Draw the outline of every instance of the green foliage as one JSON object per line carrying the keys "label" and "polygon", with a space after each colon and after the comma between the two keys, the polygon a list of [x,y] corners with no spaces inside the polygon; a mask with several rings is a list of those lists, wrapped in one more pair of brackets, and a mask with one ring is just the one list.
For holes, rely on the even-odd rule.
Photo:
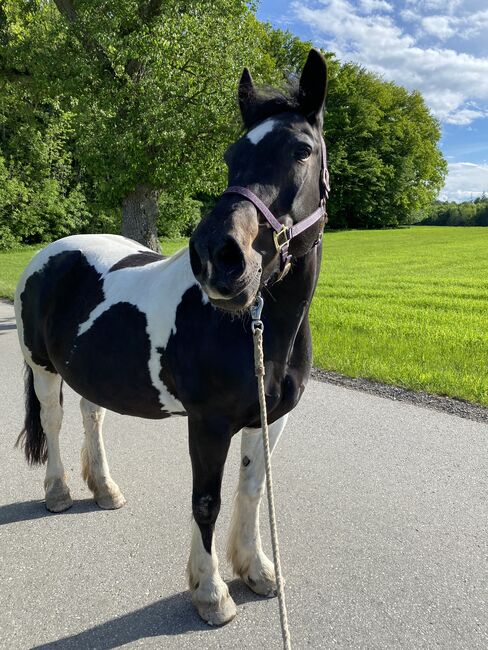
{"label": "green foliage", "polygon": [[202,202],[184,195],[178,196],[171,194],[163,193],[159,199],[159,218],[158,231],[161,236],[172,238],[191,235],[201,217]]}
{"label": "green foliage", "polygon": [[46,94],[54,95],[64,109],[71,112],[76,136],[72,146],[85,176],[91,178],[98,198],[108,208],[118,207],[125,195],[140,183],[177,193],[221,188],[223,174],[222,152],[225,145],[237,132],[238,122],[235,107],[235,85],[245,63],[261,57],[254,37],[259,25],[243,0],[196,1],[191,3],[135,2],[131,0],[109,0],[102,5],[91,0],[76,1],[75,18],[68,13],[53,18],[51,2],[39,4],[36,12],[39,19],[47,19],[50,44],[44,44],[42,64],[35,79]]}
{"label": "green foliage", "polygon": [[333,227],[373,228],[397,226],[414,222],[418,216],[434,199],[443,183],[446,170],[446,164],[437,145],[440,135],[439,126],[428,110],[420,94],[383,81],[373,74],[353,64],[340,65],[332,59],[329,64],[330,75],[325,132],[328,147],[332,192],[329,204],[329,223]]}
{"label": "green foliage", "polygon": [[448,202],[436,202],[432,204],[428,212],[428,216],[420,222],[420,225],[461,226],[488,226],[488,197],[483,195],[472,201],[467,201],[462,203]]}
{"label": "green foliage", "polygon": [[0,8],[0,78],[1,90],[0,117],[0,249],[9,248],[20,242],[29,243],[48,241],[75,232],[96,231],[98,218],[88,204],[83,180],[72,150],[72,143],[75,136],[72,113],[62,109],[58,100],[49,96],[34,80],[39,62],[38,51],[29,47],[34,43],[33,35],[40,26],[33,21],[36,3],[7,1]]}

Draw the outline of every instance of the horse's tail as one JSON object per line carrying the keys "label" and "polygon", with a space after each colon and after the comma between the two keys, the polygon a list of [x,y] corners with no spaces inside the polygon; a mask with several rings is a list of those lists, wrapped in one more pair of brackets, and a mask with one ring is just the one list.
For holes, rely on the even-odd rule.
{"label": "horse's tail", "polygon": [[47,461],[48,453],[46,436],[41,423],[40,413],[41,407],[40,402],[35,392],[33,370],[26,362],[24,375],[25,385],[25,408],[26,410],[24,426],[16,442],[16,447],[21,446],[24,450],[27,461],[30,465],[43,464]]}

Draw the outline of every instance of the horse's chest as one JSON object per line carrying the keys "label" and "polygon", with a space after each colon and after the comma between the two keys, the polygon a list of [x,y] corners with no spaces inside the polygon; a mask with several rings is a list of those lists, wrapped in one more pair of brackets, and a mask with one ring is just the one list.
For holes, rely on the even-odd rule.
{"label": "horse's chest", "polygon": [[[254,424],[259,426],[259,405],[254,363],[253,339],[249,323],[238,320],[224,320],[217,314],[208,314],[209,320],[194,318],[184,324],[177,321],[175,335],[170,338],[162,359],[162,370],[165,381],[175,392],[190,412],[196,411],[201,416],[206,414],[210,417],[217,414],[229,420],[235,429]],[[269,336],[274,339],[272,345],[265,345],[265,363],[266,367],[265,388],[271,421],[276,420],[296,406],[307,379],[307,368],[301,362],[296,366],[290,363],[290,342],[279,344],[278,337],[270,331]]]}

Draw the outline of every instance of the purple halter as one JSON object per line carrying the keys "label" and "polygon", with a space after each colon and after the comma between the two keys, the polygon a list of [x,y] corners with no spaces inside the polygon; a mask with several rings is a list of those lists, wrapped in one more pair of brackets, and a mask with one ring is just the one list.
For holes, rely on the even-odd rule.
{"label": "purple halter", "polygon": [[[289,244],[291,240],[316,223],[324,216],[327,224],[326,202],[330,190],[326,154],[326,149],[324,140],[321,136],[321,161],[320,184],[320,205],[314,212],[304,219],[288,228],[281,224],[266,205],[249,189],[241,186],[230,186],[222,194],[239,194],[251,202],[267,221],[274,231],[273,236],[277,252],[280,254],[280,279],[286,274],[290,267],[292,257],[289,253]],[[313,244],[316,245],[320,240],[320,238]]]}

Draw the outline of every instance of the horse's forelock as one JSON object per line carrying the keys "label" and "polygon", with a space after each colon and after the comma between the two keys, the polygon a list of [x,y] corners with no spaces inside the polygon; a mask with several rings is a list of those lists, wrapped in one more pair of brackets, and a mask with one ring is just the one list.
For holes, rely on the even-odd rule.
{"label": "horse's forelock", "polygon": [[272,87],[264,86],[253,89],[253,95],[248,104],[247,108],[248,114],[245,126],[246,130],[250,130],[259,123],[271,117],[288,112],[297,112],[299,109],[299,88],[297,80],[289,80],[288,87],[284,90],[280,90]]}

